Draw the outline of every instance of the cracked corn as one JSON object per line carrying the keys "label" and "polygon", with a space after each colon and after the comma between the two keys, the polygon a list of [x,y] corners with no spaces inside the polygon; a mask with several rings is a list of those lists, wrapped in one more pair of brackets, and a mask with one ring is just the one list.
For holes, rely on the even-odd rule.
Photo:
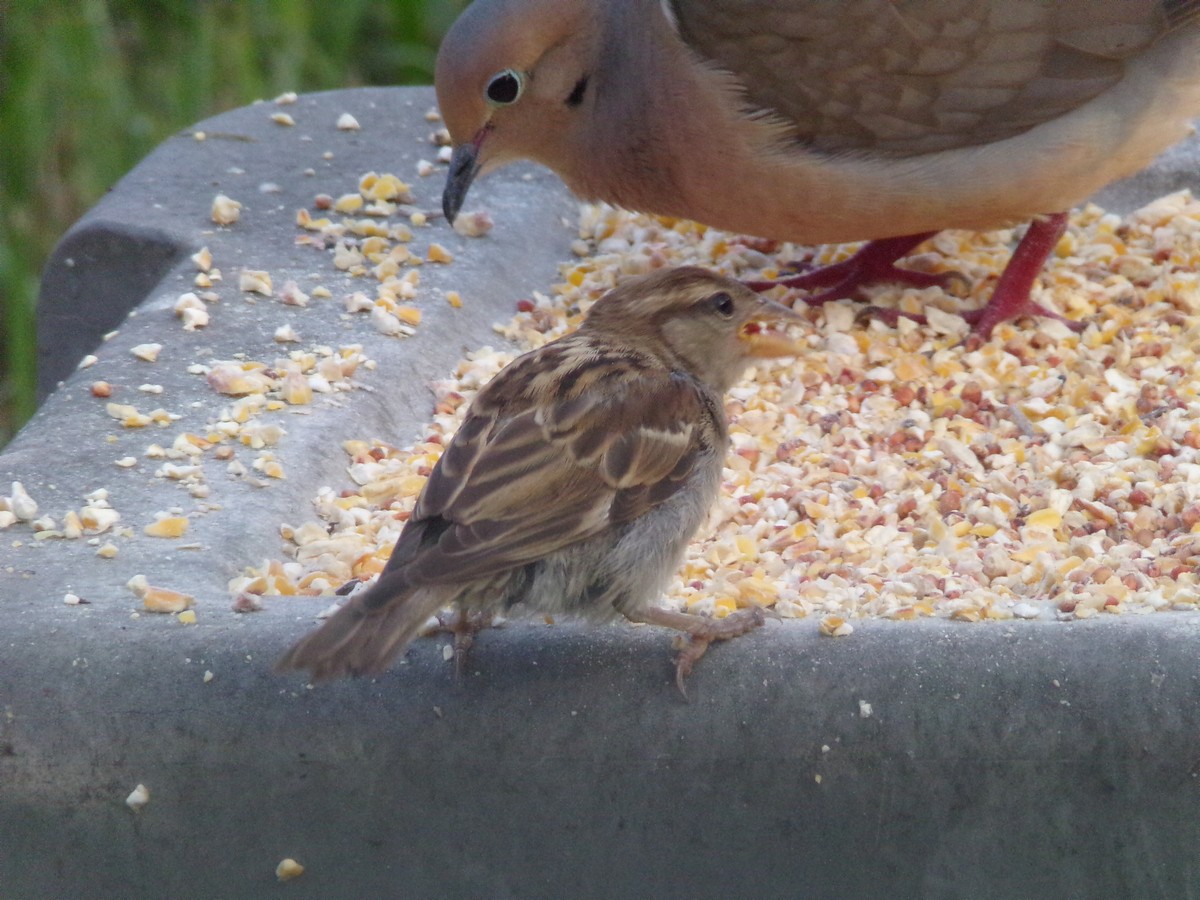
{"label": "cracked corn", "polygon": [[[883,286],[871,290],[870,302],[931,313],[931,325],[859,323],[848,300],[806,312],[809,353],[796,361],[758,366],[728,396],[732,441],[719,502],[671,588],[668,604],[721,616],[740,606],[766,603],[786,617],[817,616],[824,634],[850,634],[852,620],[873,616],[905,620],[934,615],[966,622],[1056,615],[1069,618],[1196,607],[1200,542],[1200,399],[1196,394],[1200,336],[1200,203],[1183,192],[1163,198],[1123,220],[1092,206],[1078,211],[1041,278],[1041,301],[1089,324],[1080,336],[1051,319],[1001,325],[988,343],[966,337],[956,310],[982,305],[1011,249],[1012,233],[945,232],[909,264],[930,271],[959,271],[965,275],[969,297]],[[563,265],[561,283],[519,303],[515,319],[495,329],[519,349],[471,352],[436,390],[434,415],[420,438],[408,449],[356,438],[344,443],[355,491],[322,490],[314,503],[324,526],[284,529],[295,543],[294,560],[270,568],[300,594],[326,591],[348,578],[368,578],[380,570],[421,486],[475,391],[513,357],[577,326],[588,306],[622,276],[667,265],[701,264],[741,277],[772,276],[802,249],[737,237],[689,223],[584,205],[575,262]],[[843,258],[852,248],[826,246],[812,256],[818,265]]]}

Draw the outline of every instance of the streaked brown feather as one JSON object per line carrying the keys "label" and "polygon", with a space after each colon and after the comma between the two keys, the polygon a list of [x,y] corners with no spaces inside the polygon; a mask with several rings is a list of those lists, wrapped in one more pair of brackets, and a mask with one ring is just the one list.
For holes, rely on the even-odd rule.
{"label": "streaked brown feather", "polygon": [[[415,584],[481,577],[529,562],[597,534],[614,523],[614,504],[620,523],[667,499],[684,484],[700,446],[713,439],[698,433],[693,424],[705,411],[698,386],[691,379],[648,367],[623,381],[621,391],[592,390],[587,375],[612,365],[613,355],[599,354],[588,344],[589,358],[567,396],[553,395],[538,402],[526,392],[496,391],[491,397],[481,392],[466,441],[457,439],[443,457],[452,457],[450,469],[438,462],[405,530],[436,516],[450,523],[435,543],[422,548],[407,564]],[[625,351],[613,351],[617,358],[626,358]]]}

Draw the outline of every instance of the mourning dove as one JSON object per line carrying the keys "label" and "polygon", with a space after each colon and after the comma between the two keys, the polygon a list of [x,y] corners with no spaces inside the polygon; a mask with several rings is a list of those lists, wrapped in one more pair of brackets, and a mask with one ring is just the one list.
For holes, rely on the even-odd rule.
{"label": "mourning dove", "polygon": [[476,0],[452,27],[439,52],[435,77],[439,104],[455,147],[444,197],[445,213],[453,220],[474,177],[520,157],[535,160],[556,171],[577,195],[631,209],[687,218],[726,230],[805,244],[874,240],[846,265],[802,275],[791,284],[829,289],[807,299],[817,304],[879,278],[926,284],[934,278],[892,266],[934,232],[948,228],[986,230],[1033,221],[986,307],[973,318],[976,330],[986,335],[999,322],[1025,314],[1054,315],[1028,299],[1033,282],[1066,226],[1064,211],[1115,179],[1131,174],[1188,132],[1190,120],[1200,112],[1200,0],[578,0]]}
{"label": "mourning dove", "polygon": [[294,646],[278,667],[309,669],[316,678],[381,672],[404,648],[433,612],[452,604],[468,625],[472,616],[506,611],[514,605],[548,614],[579,614],[596,620],[616,616],[677,629],[690,635],[677,664],[678,685],[710,641],[734,637],[763,623],[762,610],[747,609],[718,620],[655,606],[654,601],[681,561],[687,543],[708,514],[718,492],[728,439],[722,396],[753,358],[796,354],[801,346],[785,334],[795,312],[762,298],[741,284],[698,268],[679,267],[632,279],[596,302],[581,329],[514,360],[476,395],[459,430],[433,469],[378,581],[352,598],[318,630]]}

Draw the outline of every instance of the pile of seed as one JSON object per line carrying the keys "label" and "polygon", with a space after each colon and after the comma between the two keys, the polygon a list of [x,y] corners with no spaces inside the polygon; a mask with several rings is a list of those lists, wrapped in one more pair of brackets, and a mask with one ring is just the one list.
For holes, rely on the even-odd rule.
{"label": "pile of seed", "polygon": [[[1123,220],[1092,206],[1076,212],[1041,281],[1040,302],[1089,324],[1081,335],[1050,319],[1002,324],[986,343],[972,336],[957,311],[982,305],[1013,248],[1013,233],[943,232],[904,264],[927,271],[955,271],[954,290],[871,288],[870,303],[929,315],[927,326],[902,318],[895,328],[857,315],[863,304],[840,301],[806,312],[806,355],[757,367],[730,394],[731,447],[721,497],[664,602],[718,616],[751,604],[769,604],[786,617],[820,616],[825,633],[849,634],[853,618],[940,616],[969,621],[1057,615],[1072,618],[1196,607],[1200,535],[1200,364],[1200,202],[1182,193],[1162,198]],[[624,276],[670,265],[697,264],[740,277],[774,276],[787,261],[828,262],[846,257],[854,247],[802,248],[733,236],[703,226],[590,205],[582,207],[576,260],[562,265],[562,282],[517,303],[518,315],[497,329],[518,351],[483,348],[467,356],[436,388],[437,403],[423,435],[401,448],[349,434],[344,445],[354,490],[324,488],[314,502],[319,522],[283,527],[296,555],[233,582],[230,588],[315,593],[379,572],[421,486],[476,390],[516,355],[576,328],[590,304]]]}

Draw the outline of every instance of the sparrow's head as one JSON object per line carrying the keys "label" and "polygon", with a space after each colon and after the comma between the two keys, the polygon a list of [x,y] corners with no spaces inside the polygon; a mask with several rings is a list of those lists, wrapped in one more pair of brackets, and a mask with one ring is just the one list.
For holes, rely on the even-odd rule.
{"label": "sparrow's head", "polygon": [[764,298],[737,281],[697,267],[663,269],[625,282],[599,300],[590,310],[585,327],[613,339],[653,351],[673,368],[681,368],[719,392],[729,389],[752,359],[799,355],[804,347],[787,333],[788,326],[802,320],[794,311]]}
{"label": "sparrow's head", "polygon": [[441,42],[435,70],[435,83],[439,107],[454,147],[443,198],[443,211],[452,223],[475,177],[517,159],[528,158],[556,169],[562,168],[572,136],[581,129],[594,91],[592,80],[600,50],[595,6],[582,0],[477,0],[468,7]]}

